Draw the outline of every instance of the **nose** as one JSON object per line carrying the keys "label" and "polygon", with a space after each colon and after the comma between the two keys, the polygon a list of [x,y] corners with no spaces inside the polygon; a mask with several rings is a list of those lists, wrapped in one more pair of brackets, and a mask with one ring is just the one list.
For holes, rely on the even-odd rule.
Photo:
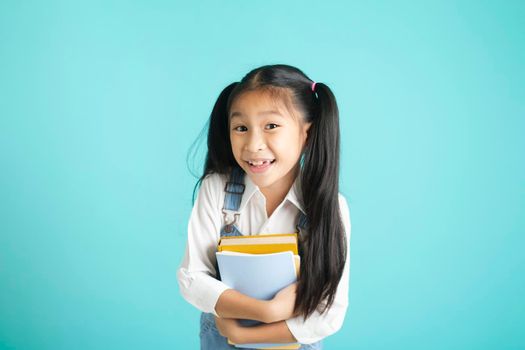
{"label": "nose", "polygon": [[247,141],[245,145],[245,150],[252,153],[255,153],[266,148],[266,145],[264,137],[257,131],[249,131],[247,137]]}

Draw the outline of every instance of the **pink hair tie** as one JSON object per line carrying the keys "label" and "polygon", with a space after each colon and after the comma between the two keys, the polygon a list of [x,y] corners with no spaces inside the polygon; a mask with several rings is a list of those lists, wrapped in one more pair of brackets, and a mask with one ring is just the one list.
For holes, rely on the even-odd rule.
{"label": "pink hair tie", "polygon": [[315,91],[315,88],[316,82],[313,82],[311,86],[311,90],[314,91]]}

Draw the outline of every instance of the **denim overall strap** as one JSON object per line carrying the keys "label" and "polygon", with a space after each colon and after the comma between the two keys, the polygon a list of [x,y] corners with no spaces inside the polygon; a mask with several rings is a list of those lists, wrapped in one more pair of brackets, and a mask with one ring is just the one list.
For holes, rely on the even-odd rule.
{"label": "denim overall strap", "polygon": [[[241,203],[243,194],[245,189],[244,178],[245,173],[239,168],[234,168],[231,173],[229,180],[226,184],[224,190],[225,191],[224,202],[222,211],[224,215],[224,220],[225,224],[220,231],[220,237],[235,236],[243,236],[235,224],[237,223],[240,215],[239,210],[238,212]],[[217,262],[215,262],[216,274],[216,279],[221,281],[221,278]]]}
{"label": "denim overall strap", "polygon": [[225,191],[224,205],[223,209],[231,210],[236,211],[239,209],[243,194],[245,189],[244,178],[245,174],[242,170],[238,168],[234,168],[230,175],[229,181],[226,183],[224,191]]}
{"label": "denim overall strap", "polygon": [[308,220],[305,214],[301,211],[299,211],[297,222],[296,229],[298,233],[301,233],[301,230],[304,230],[308,228]]}
{"label": "denim overall strap", "polygon": [[297,215],[296,222],[296,230],[298,237],[298,252],[300,256],[303,256],[303,244],[305,233],[305,232],[308,228],[308,221],[306,215],[300,210],[299,209],[299,214]]}
{"label": "denim overall strap", "polygon": [[245,188],[244,179],[245,173],[239,168],[235,167],[232,171],[228,182],[226,183],[224,191],[225,191],[224,202],[222,211],[224,215],[224,219],[225,225],[221,231],[221,236],[225,236],[240,235],[235,228],[234,224],[237,223],[240,214],[238,212],[242,199]]}

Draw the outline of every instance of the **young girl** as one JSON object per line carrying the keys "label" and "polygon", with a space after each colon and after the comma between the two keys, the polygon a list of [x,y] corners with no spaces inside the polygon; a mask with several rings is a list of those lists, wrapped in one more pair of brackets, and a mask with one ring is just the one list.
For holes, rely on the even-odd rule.
{"label": "young girl", "polygon": [[[208,135],[208,150],[204,171],[196,186],[201,185],[189,220],[187,245],[184,258],[177,274],[181,293],[187,301],[202,311],[200,329],[201,349],[236,349],[227,343],[227,338],[236,343],[301,343],[301,349],[318,349],[322,347],[321,339],[334,333],[341,328],[348,305],[349,270],[350,266],[350,215],[346,200],[339,192],[339,122],[338,109],[334,95],[327,85],[314,82],[298,69],[287,65],[271,65],[254,69],[239,82],[232,83],[221,92],[211,114]],[[297,282],[281,290],[271,301],[255,300],[232,289],[217,279],[215,252],[221,236],[284,233],[299,232],[300,273]],[[254,327],[241,327],[235,319],[253,319],[264,323]]]}

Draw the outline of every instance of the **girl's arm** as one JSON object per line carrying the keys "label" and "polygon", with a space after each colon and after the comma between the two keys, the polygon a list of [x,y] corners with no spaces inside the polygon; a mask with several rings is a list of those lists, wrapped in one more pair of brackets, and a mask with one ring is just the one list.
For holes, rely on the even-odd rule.
{"label": "girl's arm", "polygon": [[259,300],[254,298],[249,297],[233,289],[226,289],[220,296],[215,307],[216,314],[223,318],[228,318],[249,319],[267,323],[268,320],[271,320],[272,316],[269,311],[270,301]]}
{"label": "girl's arm", "polygon": [[239,344],[264,343],[295,343],[297,341],[290,331],[285,321],[281,321],[269,324],[265,324],[252,327],[243,327],[239,325],[235,319],[216,318],[216,324],[220,334],[226,337],[234,343]]}
{"label": "girl's arm", "polygon": [[294,316],[293,312],[295,302],[296,288],[296,282],[280,291],[276,295],[273,299],[268,301],[255,299],[245,295],[233,289],[226,289],[220,296],[215,307],[216,314],[223,318],[250,319],[266,323],[272,323],[285,320]]}

